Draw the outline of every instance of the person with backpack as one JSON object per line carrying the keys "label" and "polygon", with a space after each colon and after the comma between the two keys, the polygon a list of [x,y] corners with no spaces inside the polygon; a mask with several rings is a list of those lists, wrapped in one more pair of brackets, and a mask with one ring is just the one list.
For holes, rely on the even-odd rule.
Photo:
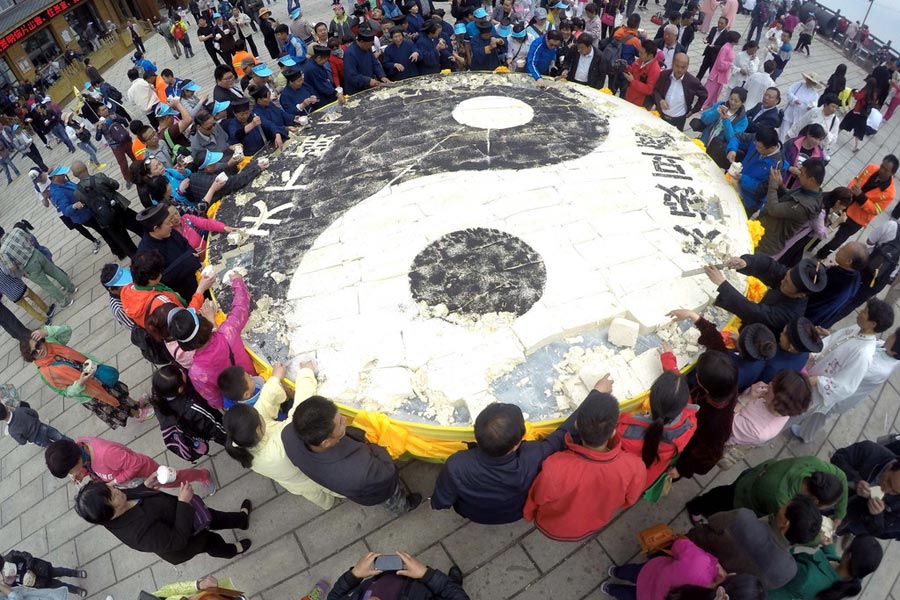
{"label": "person with backpack", "polygon": [[156,412],[166,448],[185,460],[193,462],[208,454],[210,440],[224,446],[226,441],[226,432],[223,426],[221,413],[211,408],[203,398],[195,391],[184,370],[176,364],[170,364],[162,367],[153,375],[150,402]]}
{"label": "person with backpack", "polygon": [[122,116],[111,113],[107,106],[101,105],[98,110],[99,121],[96,128],[95,139],[98,141],[104,138],[115,157],[121,173],[128,189],[132,187],[132,180],[129,168],[129,163],[125,157],[129,157],[134,162],[135,158],[131,150],[132,140],[128,128],[128,121]]}
{"label": "person with backpack", "polygon": [[[193,123],[193,118],[189,111],[181,102],[180,98],[172,96],[167,103],[158,106],[156,115],[159,123],[157,132],[159,140],[168,146],[173,163],[177,161],[177,157],[189,151],[190,141],[186,136]],[[179,120],[175,121],[175,116],[179,116]]]}
{"label": "person with backpack", "polygon": [[90,175],[83,162],[75,161],[71,168],[72,175],[80,180],[74,192],[75,200],[90,208],[100,232],[112,251],[121,260],[132,257],[138,249],[129,235],[129,230],[139,236],[143,235],[143,231],[136,220],[137,213],[129,207],[129,202],[118,190],[119,186],[118,182],[101,173]]}
{"label": "person with backpack", "polygon": [[771,0],[759,0],[754,8],[751,12],[751,19],[750,28],[747,36],[747,40],[754,39],[758,45],[764,31],[768,26],[772,19],[773,13]]}
{"label": "person with backpack", "polygon": [[171,31],[172,23],[168,17],[163,17],[163,19],[156,22],[155,24],[155,28],[157,32],[166,42],[173,56],[177,61],[181,56],[181,48],[179,42],[175,38]]}
{"label": "person with backpack", "polygon": [[66,111],[63,115],[62,120],[65,126],[67,136],[74,141],[78,147],[87,153],[90,161],[91,165],[98,169],[102,169],[107,165],[100,163],[96,153],[97,149],[91,142],[91,133],[82,122],[79,121],[71,111]]}
{"label": "person with backpack", "polygon": [[641,43],[637,30],[640,23],[640,15],[632,14],[626,23],[615,31],[614,35],[601,41],[598,46],[604,60],[610,67],[608,86],[614,94],[624,96],[627,84],[624,74],[628,67],[637,57]]}
{"label": "person with backpack", "polygon": [[188,58],[192,58],[195,54],[193,51],[191,42],[188,34],[189,24],[181,18],[179,17],[172,21],[170,27],[170,32],[174,39],[182,45],[184,49],[184,55]]}

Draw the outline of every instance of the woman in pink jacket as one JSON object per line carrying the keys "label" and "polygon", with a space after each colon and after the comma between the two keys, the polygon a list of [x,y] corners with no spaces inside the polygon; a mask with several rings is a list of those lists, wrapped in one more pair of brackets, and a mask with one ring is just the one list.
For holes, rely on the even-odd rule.
{"label": "woman in pink jacket", "polygon": [[721,48],[707,79],[706,86],[708,96],[703,108],[708,108],[717,103],[722,88],[729,80],[731,73],[731,67],[735,57],[735,45],[740,42],[741,34],[732,30],[723,35],[728,36],[725,43]]}
{"label": "woman in pink jacket", "polygon": [[188,214],[181,215],[175,205],[169,205],[169,221],[173,229],[181,234],[195,250],[200,251],[199,260],[203,261],[205,257],[207,238],[202,232],[229,233],[237,230],[237,228],[227,226],[216,220]]}
{"label": "woman in pink jacket", "polygon": [[233,274],[230,281],[233,292],[233,299],[231,309],[225,321],[215,331],[213,322],[188,309],[172,310],[168,316],[170,333],[179,343],[183,350],[194,351],[193,361],[189,370],[188,375],[196,391],[200,393],[211,406],[221,410],[224,404],[222,396],[217,385],[218,375],[229,366],[241,366],[249,375],[257,375],[256,370],[244,346],[241,334],[249,319],[250,301],[249,293],[243,280],[239,275]]}
{"label": "woman in pink jacket", "polygon": [[[687,538],[678,538],[670,548],[671,556],[659,556],[642,564],[634,563],[610,567],[607,574],[626,583],[615,583],[605,582],[601,587],[601,591],[618,600],[665,600],[670,591],[683,586],[696,586],[713,590],[722,585],[729,587],[727,581],[736,577],[751,579],[736,587],[755,589],[759,594],[753,599],[766,597],[761,582],[754,577],[744,575],[729,577],[715,557],[702,550]],[[753,598],[754,594],[739,593],[731,598]]]}

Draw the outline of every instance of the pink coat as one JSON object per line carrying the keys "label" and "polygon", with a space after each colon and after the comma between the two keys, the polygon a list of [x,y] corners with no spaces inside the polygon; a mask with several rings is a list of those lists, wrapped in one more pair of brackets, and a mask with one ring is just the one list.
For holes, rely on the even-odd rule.
{"label": "pink coat", "polygon": [[225,321],[212,333],[209,341],[204,347],[196,350],[188,375],[195,388],[207,401],[212,406],[218,409],[223,409],[223,398],[217,386],[217,378],[223,370],[233,365],[239,366],[252,376],[257,374],[251,359],[244,347],[241,334],[249,318],[250,298],[245,284],[241,278],[236,276],[232,279],[233,299],[231,309]]}
{"label": "pink coat", "polygon": [[720,50],[717,58],[709,74],[708,81],[718,83],[724,85],[728,83],[731,73],[731,67],[735,57],[734,44],[730,43],[725,43]]}
{"label": "pink coat", "polygon": [[200,250],[205,251],[206,245],[206,237],[200,231],[208,232],[225,233],[225,224],[215,220],[193,215],[182,215],[180,228],[176,229],[188,242],[194,250]]}
{"label": "pink coat", "polygon": [[702,550],[689,540],[684,538],[678,538],[671,548],[672,556],[653,558],[646,563],[638,575],[636,592],[638,600],[664,600],[671,589],[684,585],[695,585],[707,587],[714,581],[718,574],[718,562],[715,557]]}

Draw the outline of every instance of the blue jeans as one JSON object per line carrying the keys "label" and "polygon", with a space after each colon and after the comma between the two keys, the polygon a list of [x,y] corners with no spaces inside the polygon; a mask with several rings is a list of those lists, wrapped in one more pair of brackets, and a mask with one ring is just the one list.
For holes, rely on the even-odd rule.
{"label": "blue jeans", "polygon": [[72,441],[71,439],[64,435],[54,428],[41,422],[37,434],[32,442],[37,445],[45,448],[54,442],[62,440]]}
{"label": "blue jeans", "polygon": [[287,0],[287,9],[288,15],[295,8],[300,9],[300,0]]}
{"label": "blue jeans", "polygon": [[59,123],[53,127],[52,132],[58,139],[66,145],[70,152],[75,152],[75,149],[65,130],[65,126],[61,123]]}
{"label": "blue jeans", "polygon": [[[636,584],[640,572],[646,563],[631,563],[616,567],[613,571],[614,576],[619,579]],[[609,594],[618,600],[636,600],[636,585],[614,583],[606,585],[606,589]]]}
{"label": "blue jeans", "polygon": [[0,158],[0,165],[2,165],[6,175],[8,183],[12,183],[12,178],[10,174],[10,167],[13,169],[17,176],[19,176],[20,172],[14,164],[11,159],[5,158]]}
{"label": "blue jeans", "polygon": [[78,141],[77,146],[83,150],[87,153],[92,163],[96,164],[100,162],[97,157],[96,152],[96,148],[89,139],[88,141]]}

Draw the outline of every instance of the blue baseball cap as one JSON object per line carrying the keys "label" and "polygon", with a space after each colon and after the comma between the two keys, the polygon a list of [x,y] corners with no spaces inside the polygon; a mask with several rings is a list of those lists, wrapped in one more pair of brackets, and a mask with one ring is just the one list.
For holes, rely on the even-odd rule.
{"label": "blue baseball cap", "polygon": [[564,2],[560,0],[555,4],[551,7],[553,8],[557,8],[564,9],[568,8],[568,5]]}
{"label": "blue baseball cap", "polygon": [[457,35],[462,35],[466,34],[467,31],[466,24],[461,22],[459,22],[454,25],[454,33]]}
{"label": "blue baseball cap", "polygon": [[121,287],[133,282],[133,279],[130,270],[119,265],[117,265],[117,269],[110,280],[102,283],[105,287],[111,288],[116,287]]}
{"label": "blue baseball cap", "polygon": [[213,107],[212,113],[211,114],[215,115],[227,109],[231,105],[230,101],[215,101]]}
{"label": "blue baseball cap", "polygon": [[183,91],[187,90],[188,91],[193,91],[195,92],[200,90],[202,88],[198,84],[191,80],[186,81],[188,82],[182,84],[181,90]]}
{"label": "blue baseball cap", "polygon": [[500,25],[497,29],[498,35],[503,38],[509,37],[510,33],[511,33],[512,29],[509,25]]}
{"label": "blue baseball cap", "polygon": [[52,177],[60,175],[64,175],[68,173],[70,169],[68,166],[60,165],[56,167],[51,171],[50,170],[49,176]]}
{"label": "blue baseball cap", "polygon": [[217,12],[216,11],[213,15],[213,18],[220,18],[221,16],[221,14]]}
{"label": "blue baseball cap", "polygon": [[278,59],[278,63],[284,66],[294,66],[298,64],[293,57],[289,55],[285,55]]}
{"label": "blue baseball cap", "polygon": [[173,116],[180,113],[167,104],[159,103],[155,111],[155,115],[158,117]]}
{"label": "blue baseball cap", "polygon": [[483,7],[479,7],[473,12],[473,16],[476,18],[483,18],[487,17],[487,13],[485,9]]}
{"label": "blue baseball cap", "polygon": [[224,155],[222,152],[218,152],[210,150],[207,150],[205,156],[203,160],[198,168],[202,169],[208,166],[216,163],[220,161]]}
{"label": "blue baseball cap", "polygon": [[12,126],[12,130],[15,131],[19,128],[19,125],[17,124],[15,124]]}
{"label": "blue baseball cap", "polygon": [[291,11],[290,16],[291,19],[296,19],[300,16],[301,10],[300,8],[295,8],[295,9]]}
{"label": "blue baseball cap", "polygon": [[260,64],[253,67],[252,70],[255,75],[262,77],[267,77],[273,75],[273,73],[267,65],[263,64]]}
{"label": "blue baseball cap", "polygon": [[92,87],[92,83],[88,81],[84,83],[84,89],[86,90]]}
{"label": "blue baseball cap", "polygon": [[510,34],[511,37],[518,38],[522,38],[526,37],[527,33],[525,27],[521,23],[517,23],[513,28]]}

